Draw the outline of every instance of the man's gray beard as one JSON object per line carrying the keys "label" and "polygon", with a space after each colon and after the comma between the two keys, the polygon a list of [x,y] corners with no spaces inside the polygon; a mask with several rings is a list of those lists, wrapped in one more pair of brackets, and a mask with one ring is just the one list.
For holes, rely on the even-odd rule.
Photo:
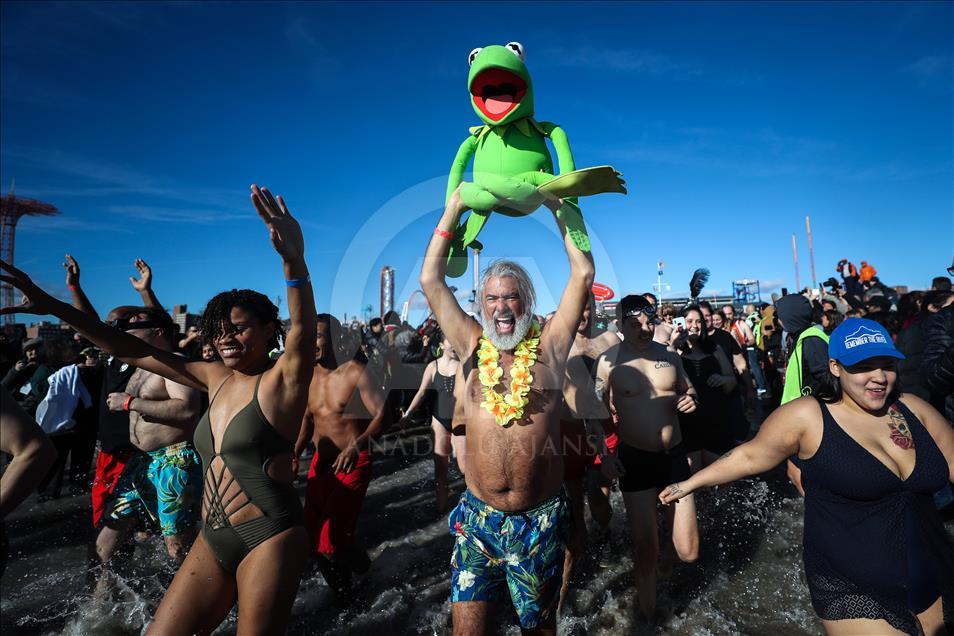
{"label": "man's gray beard", "polygon": [[495,320],[492,316],[489,320],[481,313],[481,324],[483,328],[483,334],[498,350],[507,351],[513,350],[524,338],[528,332],[532,323],[533,316],[531,312],[525,312],[522,316],[515,321],[513,333],[502,336],[497,334]]}

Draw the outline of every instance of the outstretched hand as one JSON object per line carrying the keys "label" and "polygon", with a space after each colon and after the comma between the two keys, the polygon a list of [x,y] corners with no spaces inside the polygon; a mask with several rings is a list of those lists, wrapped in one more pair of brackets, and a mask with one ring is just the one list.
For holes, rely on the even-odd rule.
{"label": "outstretched hand", "polygon": [[259,215],[266,224],[269,230],[269,236],[275,249],[286,262],[304,257],[304,242],[302,232],[299,224],[291,215],[282,197],[276,197],[266,188],[261,188],[253,184],[251,188],[251,200]]}
{"label": "outstretched hand", "polygon": [[6,273],[0,275],[0,281],[7,283],[22,292],[23,296],[21,304],[10,307],[0,307],[0,315],[21,313],[42,315],[51,313],[55,299],[37,286],[28,275],[5,261],[0,260],[0,270]]}
{"label": "outstretched hand", "polygon": [[65,258],[66,262],[63,263],[63,266],[66,271],[66,285],[71,289],[80,285],[80,269],[78,264],[74,258],[70,255],[66,253]]}
{"label": "outstretched hand", "polygon": [[129,279],[134,289],[138,292],[148,292],[151,288],[151,281],[152,275],[150,266],[142,259],[140,258],[134,261],[134,265],[139,272],[140,278],[138,279],[131,276]]}

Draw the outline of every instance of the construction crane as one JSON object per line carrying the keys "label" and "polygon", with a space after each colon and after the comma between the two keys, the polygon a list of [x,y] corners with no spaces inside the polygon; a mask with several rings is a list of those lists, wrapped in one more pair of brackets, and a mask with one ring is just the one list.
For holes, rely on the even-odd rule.
{"label": "construction crane", "polygon": [[[55,206],[35,200],[15,197],[15,183],[12,183],[8,195],[0,199],[0,257],[7,263],[14,264],[15,233],[17,224],[20,218],[24,216],[53,216],[59,214],[59,210]],[[0,286],[0,304],[7,307],[15,305],[14,288],[4,281]],[[3,324],[14,324],[14,315],[8,314],[3,317]]]}

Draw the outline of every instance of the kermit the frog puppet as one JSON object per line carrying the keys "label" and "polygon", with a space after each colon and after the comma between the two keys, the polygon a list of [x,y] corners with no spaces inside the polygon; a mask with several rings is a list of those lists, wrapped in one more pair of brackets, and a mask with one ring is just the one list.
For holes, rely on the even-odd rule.
{"label": "kermit the frog puppet", "polygon": [[[493,211],[510,216],[522,216],[531,213],[547,199],[562,198],[565,202],[557,212],[574,244],[582,251],[589,251],[590,243],[576,197],[606,192],[626,193],[624,182],[612,167],[606,166],[576,170],[566,134],[559,126],[549,122],[538,122],[533,119],[534,109],[532,82],[524,60],[524,47],[516,41],[503,46],[495,45],[474,49],[469,56],[468,86],[474,111],[485,124],[470,129],[471,134],[461,145],[452,165],[447,187],[447,200],[461,184],[461,200],[472,212],[455,231],[448,262],[447,276],[460,277],[467,269],[467,247],[482,248],[476,238]],[[550,139],[556,152],[560,173],[555,177],[546,138]],[[463,176],[472,157],[474,181],[462,183]]]}

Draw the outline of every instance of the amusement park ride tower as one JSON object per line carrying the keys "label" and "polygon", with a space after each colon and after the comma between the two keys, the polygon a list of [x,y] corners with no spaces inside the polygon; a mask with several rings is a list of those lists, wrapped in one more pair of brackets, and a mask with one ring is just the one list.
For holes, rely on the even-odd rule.
{"label": "amusement park ride tower", "polygon": [[[60,213],[55,206],[30,199],[19,198],[14,195],[15,185],[11,185],[11,189],[6,197],[0,198],[0,258],[9,264],[14,264],[15,233],[17,223],[22,216],[52,216]],[[15,305],[14,288],[4,281],[0,286],[0,305],[9,307]],[[14,314],[8,314],[3,317],[3,324],[14,324]]]}

